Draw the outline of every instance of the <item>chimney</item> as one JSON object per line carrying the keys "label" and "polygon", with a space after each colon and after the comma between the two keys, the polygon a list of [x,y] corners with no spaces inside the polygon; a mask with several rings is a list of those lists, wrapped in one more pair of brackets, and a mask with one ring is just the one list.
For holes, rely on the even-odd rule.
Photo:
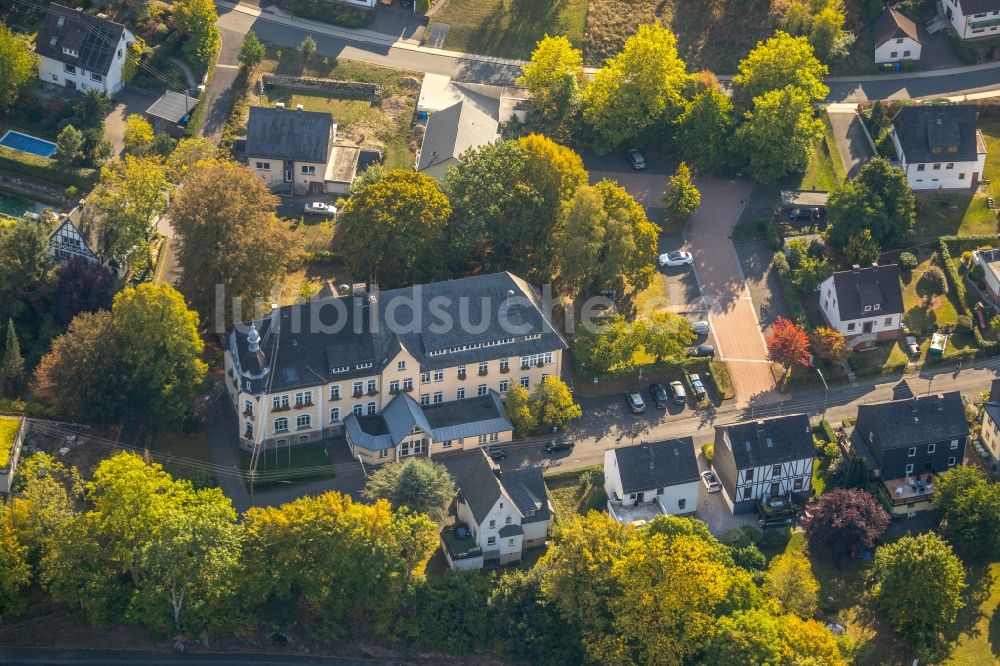
{"label": "chimney", "polygon": [[937,397],[938,399],[936,405],[937,403],[937,411],[942,412],[944,409],[944,395],[942,394],[938,394]]}
{"label": "chimney", "polygon": [[652,470],[655,468],[654,458],[653,456],[653,452],[651,448],[647,449],[649,456],[649,469]]}
{"label": "chimney", "polygon": [[859,273],[861,268],[859,264],[853,264],[851,268],[853,273]]}

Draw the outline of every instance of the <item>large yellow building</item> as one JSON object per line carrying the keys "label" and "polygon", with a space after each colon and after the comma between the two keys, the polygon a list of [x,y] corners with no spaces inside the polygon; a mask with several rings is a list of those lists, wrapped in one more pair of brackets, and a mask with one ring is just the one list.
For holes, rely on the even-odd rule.
{"label": "large yellow building", "polygon": [[[277,308],[267,318],[238,325],[229,333],[225,362],[228,392],[240,416],[240,445],[245,448],[281,446],[343,436],[346,415],[375,416],[398,394],[405,393],[423,407],[490,395],[491,390],[502,397],[515,382],[531,390],[546,376],[560,376],[566,341],[553,325],[535,288],[511,273],[498,273],[385,291],[357,289],[351,295]],[[462,446],[480,445],[478,435]]]}

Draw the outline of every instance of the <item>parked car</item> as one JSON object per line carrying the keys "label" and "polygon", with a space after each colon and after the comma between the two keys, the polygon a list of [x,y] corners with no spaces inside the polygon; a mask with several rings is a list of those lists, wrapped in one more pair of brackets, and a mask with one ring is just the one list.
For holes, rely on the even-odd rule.
{"label": "parked car", "polygon": [[689,356],[700,357],[715,357],[715,351],[713,346],[708,344],[702,344],[697,346],[689,347],[687,350]]}
{"label": "parked car", "polygon": [[721,489],[721,484],[712,470],[706,470],[700,474],[703,483],[709,493],[719,492]]}
{"label": "parked car", "polygon": [[304,205],[304,213],[308,215],[319,215],[329,217],[334,217],[337,212],[336,206],[320,202],[311,202]]}
{"label": "parked car", "polygon": [[819,220],[821,216],[820,208],[814,207],[812,208],[795,208],[790,210],[788,216],[790,220],[804,221],[815,220]]}
{"label": "parked car", "polygon": [[909,354],[912,358],[918,358],[920,354],[920,349],[915,336],[911,335],[906,335],[906,347]]}
{"label": "parked car", "polygon": [[507,452],[503,447],[497,446],[489,446],[487,452],[490,458],[495,461],[504,460],[507,456]]}
{"label": "parked car", "polygon": [[658,408],[665,409],[669,402],[669,397],[666,389],[662,383],[654,383],[649,386],[649,391],[653,399],[654,403]]}
{"label": "parked car", "polygon": [[693,264],[693,257],[689,252],[674,251],[666,253],[660,255],[658,260],[661,267],[673,267]]}
{"label": "parked car", "polygon": [[669,391],[675,404],[684,405],[686,404],[687,400],[686,392],[683,384],[679,381],[674,381],[669,384]]}
{"label": "parked car", "polygon": [[643,170],[647,168],[647,163],[641,151],[637,148],[629,148],[626,154],[629,161],[634,170]]}
{"label": "parked car", "polygon": [[544,448],[547,453],[552,453],[565,450],[572,450],[574,446],[574,440],[570,437],[558,437],[560,438],[553,439],[546,443]]}
{"label": "parked car", "polygon": [[707,393],[699,374],[693,373],[688,376],[693,392],[697,400],[700,400],[706,397]]}
{"label": "parked car", "polygon": [[625,394],[630,410],[635,414],[643,414],[646,410],[646,405],[639,393],[635,391],[626,391]]}
{"label": "parked car", "polygon": [[708,334],[710,327],[708,321],[694,321],[690,324],[692,329],[695,333],[700,335],[704,335]]}

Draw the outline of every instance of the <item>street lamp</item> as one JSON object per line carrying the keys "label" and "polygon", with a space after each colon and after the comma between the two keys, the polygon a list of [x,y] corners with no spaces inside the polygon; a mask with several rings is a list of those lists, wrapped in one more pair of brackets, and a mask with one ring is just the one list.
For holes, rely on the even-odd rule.
{"label": "street lamp", "polygon": [[825,420],[825,413],[827,408],[827,404],[829,389],[829,387],[822,372],[821,372],[820,368],[816,367],[816,370],[819,376],[823,383],[825,389],[822,416]]}

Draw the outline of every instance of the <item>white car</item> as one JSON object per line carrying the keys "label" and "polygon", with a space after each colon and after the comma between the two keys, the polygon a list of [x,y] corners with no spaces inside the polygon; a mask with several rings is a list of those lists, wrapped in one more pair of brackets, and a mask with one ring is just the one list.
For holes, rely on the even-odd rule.
{"label": "white car", "polygon": [[690,324],[693,332],[700,335],[704,335],[708,334],[709,330],[709,321],[694,321]]}
{"label": "white car", "polygon": [[687,252],[674,251],[662,254],[659,257],[659,265],[662,267],[666,266],[673,267],[692,264],[693,262],[693,258],[691,254]]}
{"label": "white car", "polygon": [[320,202],[311,202],[304,205],[304,214],[319,215],[330,217],[334,217],[337,212],[336,206]]}
{"label": "white car", "polygon": [[708,491],[709,493],[718,492],[721,490],[721,484],[712,470],[706,470],[700,474],[703,483]]}

